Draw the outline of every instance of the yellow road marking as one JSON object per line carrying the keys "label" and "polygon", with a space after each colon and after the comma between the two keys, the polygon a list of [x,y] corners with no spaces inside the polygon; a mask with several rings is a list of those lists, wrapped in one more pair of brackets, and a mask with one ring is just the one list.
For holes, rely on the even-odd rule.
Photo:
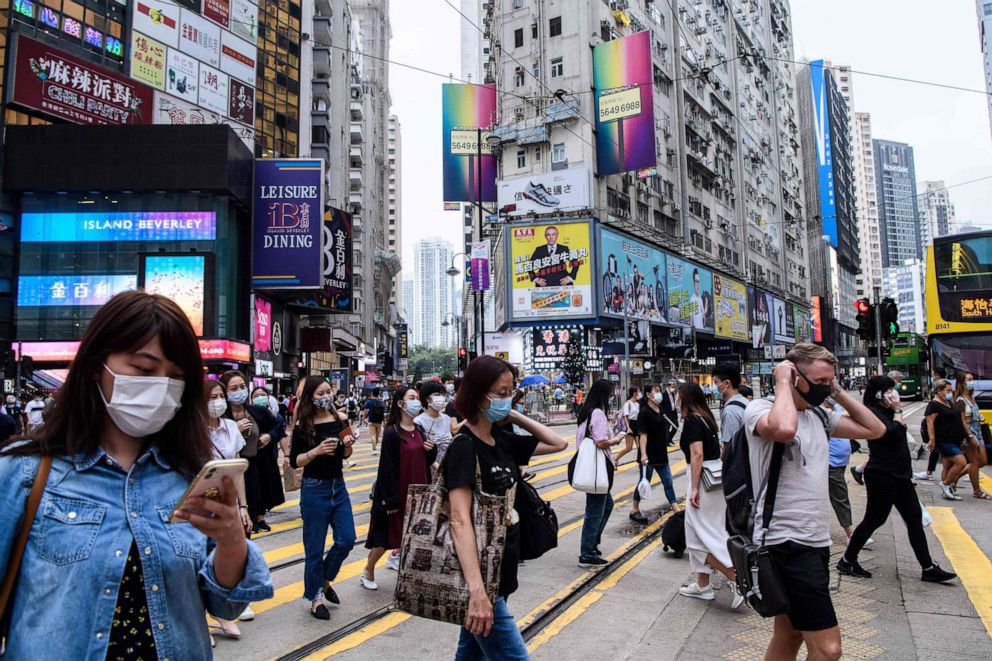
{"label": "yellow road marking", "polygon": [[355,648],[371,638],[379,635],[413,617],[405,612],[395,611],[378,620],[374,621],[368,625],[328,646],[305,657],[302,661],[320,661],[330,656]]}
{"label": "yellow road marking", "polygon": [[[263,554],[267,564],[270,566],[275,563],[304,553],[304,547],[302,542],[276,548]],[[369,528],[369,524],[363,524],[356,527],[356,536],[361,537],[367,535]],[[325,547],[333,543],[333,535],[328,534],[324,542]]]}
{"label": "yellow road marking", "polygon": [[951,507],[931,507],[927,508],[934,520],[932,528],[942,545],[946,556],[951,563],[988,633],[992,637],[992,563],[971,537],[961,526]]}
{"label": "yellow road marking", "polygon": [[980,477],[980,487],[989,493],[992,493],[992,479],[988,476],[980,471],[979,473]]}

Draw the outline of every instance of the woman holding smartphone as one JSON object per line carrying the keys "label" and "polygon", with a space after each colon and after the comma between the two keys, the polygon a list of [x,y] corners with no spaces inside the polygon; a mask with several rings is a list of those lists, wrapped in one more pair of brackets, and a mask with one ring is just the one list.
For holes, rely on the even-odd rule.
{"label": "woman holding smartphone", "polygon": [[284,434],[284,425],[272,414],[267,405],[258,406],[250,402],[248,382],[244,374],[236,370],[230,370],[221,375],[220,381],[226,389],[229,406],[225,416],[235,421],[245,440],[245,444],[241,451],[241,456],[249,460],[249,467],[245,474],[245,480],[248,510],[253,524],[252,533],[267,532],[271,530],[264,518],[266,512],[285,502],[280,475],[273,480],[270,474],[270,464],[277,470],[278,466],[275,456],[276,445]]}
{"label": "woman holding smartphone", "polygon": [[6,608],[11,619],[6,652],[11,659],[49,658],[55,652],[62,658],[208,658],[212,656],[206,614],[234,620],[249,601],[268,599],[274,594],[264,558],[256,546],[246,539],[238,511],[236,486],[229,477],[222,481],[218,500],[190,499],[188,507],[209,512],[209,517],[181,508],[175,515],[179,523],[167,522],[191,480],[211,457],[203,391],[203,366],[195,332],[182,310],[168,298],[134,291],[117,295],[100,308],[89,323],[49,420],[30,438],[6,445],[0,455],[0,512],[0,572],[6,571],[14,540],[22,524],[25,502],[45,458],[53,458],[40,505],[20,566],[19,579]]}
{"label": "woman holding smartphone", "polygon": [[[348,421],[347,412],[336,409],[331,385],[321,377],[311,376],[305,380],[295,414],[296,419],[290,452],[290,462],[293,468],[303,467],[300,507],[303,524],[303,540],[305,555],[304,584],[304,598],[311,602],[310,611],[316,619],[329,620],[330,614],[321,597],[331,604],[340,605],[340,599],[331,584],[354,545],[356,536],[351,502],[343,476],[342,461],[351,455],[354,439]],[[325,556],[324,545],[328,527],[332,530],[334,543]]]}
{"label": "woman holding smartphone", "polygon": [[399,549],[402,541],[404,517],[408,488],[412,484],[429,484],[431,479],[430,468],[438,452],[435,441],[414,420],[422,410],[420,395],[416,389],[400,387],[394,394],[382,438],[382,452],[373,494],[370,527],[365,546],[370,550],[364,574],[360,578],[362,586],[369,590],[378,590],[375,578],[375,566],[387,549]]}

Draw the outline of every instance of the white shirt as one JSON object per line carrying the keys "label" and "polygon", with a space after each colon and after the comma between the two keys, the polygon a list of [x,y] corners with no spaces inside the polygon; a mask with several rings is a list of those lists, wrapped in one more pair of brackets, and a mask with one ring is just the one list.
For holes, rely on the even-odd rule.
{"label": "white shirt", "polygon": [[268,406],[271,412],[275,416],[279,416],[279,402],[274,396],[270,395],[268,397]]}
{"label": "white shirt", "polygon": [[45,402],[33,399],[25,406],[24,410],[29,424],[33,426],[42,424],[43,420],[42,412],[45,407]]}
{"label": "white shirt", "polygon": [[427,437],[432,440],[439,448],[447,445],[452,440],[451,425],[451,418],[447,415],[441,412],[436,419],[426,412],[423,412],[414,419],[415,424],[419,425],[424,431]]}
{"label": "white shirt", "polygon": [[226,418],[220,418],[220,425],[216,429],[208,425],[212,447],[212,454],[215,459],[228,459],[237,458],[246,443],[244,437],[233,420]]}
{"label": "white shirt", "polygon": [[629,400],[623,404],[623,416],[631,420],[636,421],[639,414],[640,406],[638,402]]}

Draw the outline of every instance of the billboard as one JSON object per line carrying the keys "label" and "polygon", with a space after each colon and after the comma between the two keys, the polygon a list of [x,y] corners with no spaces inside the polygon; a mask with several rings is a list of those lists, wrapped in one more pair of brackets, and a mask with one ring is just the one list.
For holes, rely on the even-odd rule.
{"label": "billboard", "polygon": [[513,332],[506,332],[500,333],[486,332],[484,340],[484,354],[499,357],[515,365],[522,365],[524,362],[524,335]]}
{"label": "billboard", "polygon": [[762,291],[748,286],[748,302],[752,348],[760,348],[773,345],[773,313],[774,305],[772,296]]}
{"label": "billboard", "polygon": [[591,208],[591,173],[588,167],[578,167],[568,169],[510,178],[497,181],[497,199],[499,212],[507,216],[552,213],[558,211],[575,211]]}
{"label": "billboard", "polygon": [[352,224],[351,215],[341,210],[332,208],[324,217],[321,244],[323,283],[322,289],[309,292],[292,302],[292,305],[305,308],[309,311],[322,314],[340,312],[350,312],[353,307],[353,299]]}
{"label": "billboard", "polygon": [[220,28],[211,22],[204,19],[196,13],[183,8],[180,13],[179,50],[213,67],[219,67],[220,58]]}
{"label": "billboard", "polygon": [[229,103],[228,116],[233,119],[245,125],[254,126],[255,96],[255,89],[252,87],[232,78],[229,87]]}
{"label": "billboard", "polygon": [[212,303],[213,265],[213,253],[144,253],[139,255],[139,274],[138,285],[148,293],[159,294],[171,299],[185,312],[198,336],[204,336],[204,320],[212,316],[205,310]]}
{"label": "billboard", "polygon": [[225,73],[201,64],[200,69],[200,77],[198,89],[198,105],[223,116],[228,110],[229,96],[229,76]]}
{"label": "billboard", "polygon": [[198,100],[199,68],[199,62],[177,50],[169,48],[165,76],[165,91],[195,104]]}
{"label": "billboard", "polygon": [[137,0],[134,4],[134,9],[132,17],[132,29],[168,46],[174,48],[178,46],[181,8],[172,3],[159,0]]}
{"label": "billboard", "polygon": [[56,276],[41,275],[37,276],[19,276],[18,281],[17,306],[60,307],[102,305],[115,295],[122,292],[133,290],[137,287],[137,278],[133,275],[72,275]]}
{"label": "billboard", "polygon": [[534,372],[560,372],[567,353],[570,338],[574,335],[578,335],[581,344],[583,336],[581,327],[553,327],[551,328],[535,328],[532,332],[532,363]]}
{"label": "billboard", "polygon": [[747,289],[744,284],[717,274],[713,274],[713,285],[715,312],[715,336],[742,341],[746,341],[750,338],[748,325],[747,304]]}
{"label": "billboard", "polygon": [[820,207],[819,211],[822,221],[822,234],[827,237],[834,248],[838,248],[838,227],[835,203],[832,161],[831,132],[829,116],[826,72],[823,59],[808,63],[811,83],[815,148],[817,159],[817,164]]}
{"label": "billboard", "polygon": [[[20,343],[23,354],[33,357],[36,362],[67,362],[73,359],[81,343],[77,341],[47,342],[42,341]],[[199,339],[198,344],[203,360],[225,360],[237,362],[249,362],[251,351],[250,345],[239,342],[223,339]],[[15,343],[15,350],[19,344]]]}
{"label": "billboard", "polygon": [[230,12],[231,22],[230,28],[233,33],[252,44],[257,44],[258,22],[258,9],[255,3],[258,0],[231,0]]}
{"label": "billboard", "polygon": [[78,242],[165,241],[185,241],[216,240],[216,212],[99,212],[62,212],[48,213],[26,212],[21,215],[21,241],[28,243]]}
{"label": "billboard", "polygon": [[811,318],[812,340],[815,343],[821,343],[823,339],[821,296],[812,296]]}
{"label": "billboard", "polygon": [[472,243],[471,250],[470,272],[472,291],[476,292],[481,291],[486,291],[490,289],[490,257],[491,251],[490,242],[487,238],[486,240]]}
{"label": "billboard", "polygon": [[653,80],[650,31],[645,31],[598,44],[593,51],[593,76],[596,104],[596,128],[597,174],[601,176],[656,166],[654,114],[653,107]]}
{"label": "billboard", "polygon": [[254,87],[256,79],[256,64],[257,50],[254,42],[250,43],[226,31],[221,32],[220,69],[234,77],[240,79]]}
{"label": "billboard", "polygon": [[226,28],[230,26],[230,0],[203,0],[203,15],[216,22]]}
{"label": "billboard", "polygon": [[712,279],[712,274],[709,270],[671,255],[667,255],[668,312],[667,317],[669,323],[684,327],[692,327],[698,330],[712,332],[714,328],[714,314]]}
{"label": "billboard", "polygon": [[165,77],[168,49],[166,45],[133,30],[131,42],[131,49],[130,70],[132,78],[143,82],[157,89],[163,89],[165,82]]}
{"label": "billboard", "polygon": [[271,345],[272,303],[260,297],[255,297],[254,314],[254,330],[253,334],[254,342],[254,350],[261,352],[270,352]]}
{"label": "billboard", "polygon": [[8,99],[10,103],[30,108],[53,117],[78,124],[134,125],[150,123],[153,89],[23,35],[16,35],[16,51],[12,56],[13,81],[8,90]]}
{"label": "billboard", "polygon": [[322,159],[259,159],[255,161],[253,191],[254,202],[252,286],[265,289],[287,288],[292,289],[319,288],[323,286],[321,244],[324,180],[324,163]]}
{"label": "billboard", "polygon": [[791,310],[788,311],[786,301],[773,296],[774,336],[775,343],[794,343],[794,321],[792,318]]}
{"label": "billboard", "polygon": [[[442,143],[443,165],[443,201],[496,202],[496,164],[487,144],[488,128],[496,122],[496,85],[454,84],[442,84]],[[479,128],[483,129],[481,145],[479,139]]]}
{"label": "billboard", "polygon": [[598,248],[600,272],[597,276],[597,286],[599,290],[602,315],[623,318],[625,302],[627,317],[632,320],[643,320],[655,323],[667,323],[667,277],[666,254],[660,249],[605,228],[600,227]]}
{"label": "billboard", "polygon": [[808,309],[794,305],[794,323],[796,343],[808,343],[812,341],[812,332],[810,314]]}
{"label": "billboard", "polygon": [[394,326],[397,334],[397,369],[402,370],[408,369],[409,359],[409,333],[407,324],[398,324]]}
{"label": "billboard", "polygon": [[587,221],[567,221],[562,223],[527,225],[509,225],[506,243],[511,267],[509,277],[510,302],[508,312],[511,320],[540,319],[562,319],[593,316],[591,245],[591,223]]}
{"label": "billboard", "polygon": [[[254,153],[255,132],[254,128],[228,119],[178,98],[172,97],[160,92],[155,92],[154,99],[154,106],[153,123],[158,124],[185,125],[220,124],[229,125],[250,150]],[[207,67],[201,66],[201,70]]]}

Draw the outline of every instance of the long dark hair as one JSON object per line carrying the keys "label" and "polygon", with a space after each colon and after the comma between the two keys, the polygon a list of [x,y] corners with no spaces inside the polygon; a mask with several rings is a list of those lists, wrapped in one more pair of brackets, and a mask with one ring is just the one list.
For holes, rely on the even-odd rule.
{"label": "long dark hair", "polygon": [[868,379],[863,396],[863,405],[870,407],[880,407],[881,403],[879,395],[895,387],[895,381],[886,375],[876,375]]}
{"label": "long dark hair", "polygon": [[393,395],[391,402],[391,406],[386,417],[384,425],[386,428],[398,425],[402,418],[402,411],[399,406],[399,402],[403,400],[408,392],[412,390],[416,391],[415,387],[409,386],[407,387],[401,387],[397,388]]}
{"label": "long dark hair", "polygon": [[99,375],[109,354],[134,352],[157,337],[164,355],[183,372],[184,388],[177,413],[160,431],[149,438],[152,444],[157,445],[164,459],[181,472],[192,477],[211,456],[211,446],[206,425],[206,410],[203,392],[203,364],[196,335],[186,315],[176,303],[163,296],[136,290],[116,295],[98,310],[88,325],[63,386],[55,396],[55,405],[40,429],[26,437],[30,442],[9,450],[14,454],[38,454],[66,456],[89,455],[97,451],[103,430],[110,421],[99,385]]}
{"label": "long dark hair", "polygon": [[577,418],[577,424],[581,424],[589,420],[592,414],[595,409],[600,409],[609,417],[610,400],[611,400],[614,388],[613,383],[606,379],[598,379],[591,387],[586,397],[579,410]]}
{"label": "long dark hair", "polygon": [[484,355],[476,358],[469,364],[464,373],[461,385],[457,389],[454,401],[455,407],[459,414],[469,422],[474,424],[478,421],[481,405],[493,384],[506,372],[510,372],[515,381],[517,374],[516,368],[508,362],[493,356]]}
{"label": "long dark hair", "polygon": [[[317,388],[327,381],[321,376],[308,376],[305,381],[303,389],[298,401],[295,411],[296,426],[298,431],[302,433],[305,440],[312,445],[316,445],[315,441],[316,434],[313,422],[315,407],[313,403],[314,395]],[[336,422],[340,421],[338,411],[332,400],[329,412]]]}
{"label": "long dark hair", "polygon": [[695,413],[702,417],[711,431],[716,432],[718,428],[714,417],[707,403],[706,397],[699,385],[693,382],[684,382],[678,386],[677,392],[681,401],[681,407],[683,415],[686,416],[691,413]]}

